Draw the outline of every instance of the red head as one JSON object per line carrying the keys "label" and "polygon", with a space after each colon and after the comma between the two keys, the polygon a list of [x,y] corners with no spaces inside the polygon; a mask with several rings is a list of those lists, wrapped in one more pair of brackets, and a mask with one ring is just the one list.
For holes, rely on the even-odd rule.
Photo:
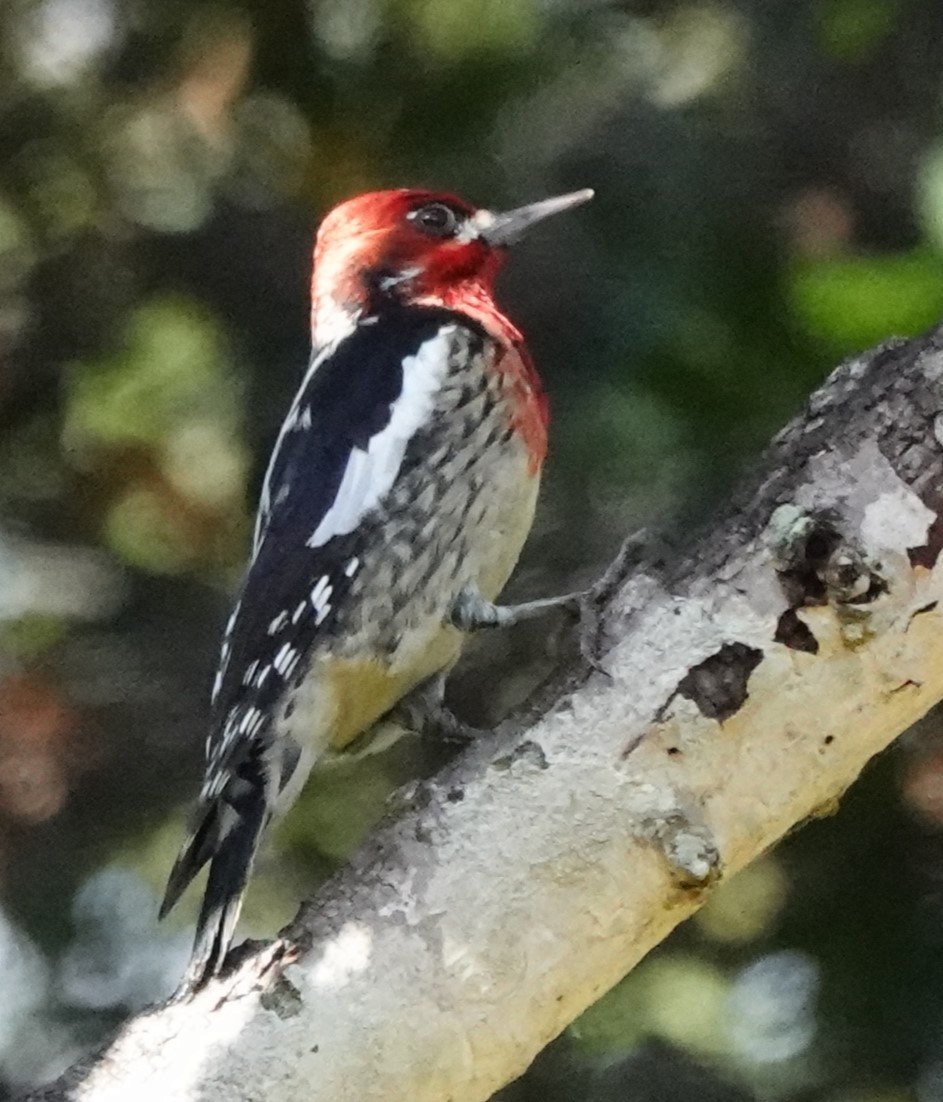
{"label": "red head", "polygon": [[358,315],[380,308],[385,300],[447,306],[471,314],[488,327],[501,329],[501,336],[518,336],[496,309],[492,299],[494,279],[503,261],[506,247],[543,218],[586,202],[594,194],[589,189],[542,201],[502,214],[476,208],[451,195],[419,190],[400,189],[367,193],[339,205],[326,216],[317,236],[312,293],[312,324],[315,343],[323,346],[345,330]]}

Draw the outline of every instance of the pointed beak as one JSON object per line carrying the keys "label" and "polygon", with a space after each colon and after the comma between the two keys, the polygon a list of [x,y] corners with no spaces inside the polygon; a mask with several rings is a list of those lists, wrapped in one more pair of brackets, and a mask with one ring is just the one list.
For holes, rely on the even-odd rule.
{"label": "pointed beak", "polygon": [[593,189],[583,189],[571,193],[546,199],[503,213],[481,211],[478,215],[479,223],[479,235],[488,245],[501,246],[512,244],[529,231],[531,227],[549,217],[582,205],[594,197]]}

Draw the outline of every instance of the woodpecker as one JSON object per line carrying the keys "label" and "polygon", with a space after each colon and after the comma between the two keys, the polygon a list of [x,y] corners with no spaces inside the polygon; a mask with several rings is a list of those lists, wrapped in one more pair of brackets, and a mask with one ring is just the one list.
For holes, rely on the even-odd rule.
{"label": "woodpecker", "polygon": [[181,991],[194,991],[222,969],[263,830],[295,800],[316,760],[347,746],[405,698],[431,690],[435,700],[469,630],[512,622],[573,601],[573,595],[509,607],[493,604],[514,568],[532,522],[547,442],[548,406],[521,333],[496,304],[492,287],[508,246],[539,221],[587,202],[594,193],[586,189],[501,213],[475,208],[453,195],[401,189],[368,193],[339,205],[325,217],[316,239],[311,297],[312,349],[310,364],[279,433],[261,491],[250,563],[225,632],[214,686],[204,779],[185,842],[170,875],[160,915],[166,914],[204,864],[210,865],[191,958]]}

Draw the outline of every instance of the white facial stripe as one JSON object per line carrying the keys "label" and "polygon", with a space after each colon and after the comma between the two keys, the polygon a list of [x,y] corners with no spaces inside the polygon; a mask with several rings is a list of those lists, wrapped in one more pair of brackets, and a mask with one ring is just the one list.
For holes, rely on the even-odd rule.
{"label": "white facial stripe", "polygon": [[422,268],[413,266],[401,270],[400,272],[383,277],[379,281],[380,288],[385,291],[390,290],[396,286],[403,283],[408,282],[421,273]]}
{"label": "white facial stripe", "polygon": [[449,346],[456,326],[446,325],[420,346],[416,353],[403,361],[403,380],[401,394],[392,402],[390,422],[370,439],[366,450],[353,448],[333,503],[307,541],[309,547],[315,548],[323,545],[335,536],[348,534],[354,530],[366,513],[375,508],[394,483],[410,440],[431,414],[437,393],[448,371]]}
{"label": "white facial stripe", "polygon": [[463,223],[460,231],[456,236],[456,240],[462,243],[468,243],[479,238],[482,232],[494,224],[495,216],[491,211],[480,209]]}

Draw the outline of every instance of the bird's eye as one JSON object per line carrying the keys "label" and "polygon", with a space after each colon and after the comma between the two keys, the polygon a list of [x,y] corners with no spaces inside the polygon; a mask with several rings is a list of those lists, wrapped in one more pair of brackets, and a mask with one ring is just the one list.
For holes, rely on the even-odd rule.
{"label": "bird's eye", "polygon": [[458,232],[459,221],[455,211],[444,203],[430,203],[413,211],[408,215],[409,219],[423,231],[431,236],[440,237],[452,237]]}

